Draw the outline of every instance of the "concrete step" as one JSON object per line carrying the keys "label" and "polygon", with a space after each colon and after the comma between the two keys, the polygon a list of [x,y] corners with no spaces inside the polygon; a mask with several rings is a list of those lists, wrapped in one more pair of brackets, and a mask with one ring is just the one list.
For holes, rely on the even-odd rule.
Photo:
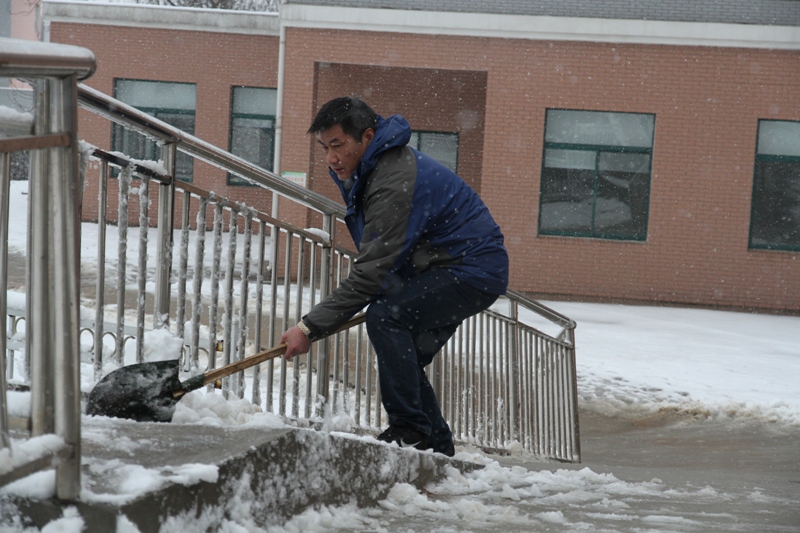
{"label": "concrete step", "polygon": [[391,487],[400,481],[420,487],[444,478],[447,465],[466,471],[482,467],[429,452],[421,452],[381,443],[369,437],[289,427],[241,426],[232,427],[147,423],[101,418],[86,418],[83,428],[82,492],[80,502],[61,503],[57,501],[15,497],[0,502],[0,523],[7,523],[15,515],[20,517],[22,524],[39,528],[63,516],[64,507],[75,507],[85,522],[87,531],[115,531],[121,515],[144,533],[158,531],[163,525],[172,523],[182,531],[215,531],[226,521],[242,524],[251,523],[261,528],[281,522],[314,506],[356,502],[360,506],[370,506],[385,498]]}

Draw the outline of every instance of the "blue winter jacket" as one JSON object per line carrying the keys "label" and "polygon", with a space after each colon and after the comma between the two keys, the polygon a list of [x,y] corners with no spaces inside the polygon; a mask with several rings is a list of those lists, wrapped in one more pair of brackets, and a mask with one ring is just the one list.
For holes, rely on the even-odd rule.
{"label": "blue winter jacket", "polygon": [[508,258],[502,233],[479,196],[456,174],[432,158],[407,146],[411,132],[408,122],[399,114],[385,119],[378,117],[375,135],[352,178],[344,183],[331,171],[331,177],[338,186],[347,207],[346,223],[359,252],[347,279],[304,317],[304,321],[317,336],[330,333],[393,285],[398,284],[430,268],[445,267],[461,280],[484,292],[500,295],[505,293],[508,281]]}

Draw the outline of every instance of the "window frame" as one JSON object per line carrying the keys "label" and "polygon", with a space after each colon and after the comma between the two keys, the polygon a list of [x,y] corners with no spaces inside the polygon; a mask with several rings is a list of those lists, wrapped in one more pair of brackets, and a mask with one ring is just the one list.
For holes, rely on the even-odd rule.
{"label": "window frame", "polygon": [[[195,119],[195,127],[197,114],[196,101],[195,106],[191,112],[185,109],[145,107],[130,105],[138,110],[160,119],[157,114],[162,113],[177,115],[192,115]],[[195,97],[196,93],[197,84],[193,82],[184,82],[130,78],[113,78],[114,98],[117,98],[117,81],[142,82],[159,84],[180,85],[191,85],[195,87]],[[125,127],[114,123],[112,127],[111,144],[112,150],[116,149],[116,145],[119,128]],[[183,182],[190,183],[194,181],[194,159],[192,156],[191,177],[187,180],[176,178]],[[138,132],[132,131],[134,133],[141,135],[151,142],[157,142],[143,134]],[[116,177],[114,172],[112,176]]]}
{"label": "window frame", "polygon": [[[230,93],[230,105],[228,151],[233,154],[233,145],[234,121],[236,118],[265,119],[270,119],[273,123],[273,145],[272,149],[273,157],[273,161],[270,161],[270,168],[265,168],[268,172],[273,172],[276,137],[276,125],[277,110],[275,115],[240,113],[234,113],[234,95],[237,88],[270,90],[277,91],[277,89],[272,87],[267,87],[240,85],[232,85]],[[228,172],[226,174],[226,185],[234,187],[260,187],[257,183],[252,182]]]}
{"label": "window frame", "polygon": [[[542,161],[539,184],[539,197],[537,223],[537,235],[548,237],[569,237],[599,239],[612,241],[647,242],[649,227],[649,213],[652,184],[653,151],[655,142],[656,120],[656,114],[639,112],[556,108],[546,108],[545,113],[543,137]],[[593,202],[592,206],[591,227],[590,231],[562,230],[543,229],[542,225],[544,188],[543,179],[546,167],[547,150],[555,150],[595,152],[595,160],[593,172],[592,193]],[[597,203],[600,173],[600,158],[602,153],[631,154],[644,154],[649,155],[647,191],[647,202],[644,212],[643,232],[641,236],[634,236],[596,229],[597,217]],[[569,111],[587,113],[600,113],[626,115],[641,115],[652,116],[652,129],[649,147],[636,146],[620,146],[583,143],[547,142],[547,129],[548,115],[549,111]]]}
{"label": "window frame", "polygon": [[748,237],[748,249],[755,250],[782,251],[796,252],[800,251],[800,242],[796,245],[774,244],[755,244],[753,241],[754,235],[755,215],[755,205],[757,193],[759,188],[758,171],[760,162],[795,163],[800,164],[800,155],[795,156],[791,155],[759,154],[759,148],[762,122],[788,122],[800,125],[800,121],[794,120],[766,119],[758,119],[756,127],[756,135],[752,189],[750,211],[750,219]]}
{"label": "window frame", "polygon": [[434,157],[420,149],[420,144],[422,140],[421,136],[424,134],[428,134],[451,135],[455,136],[456,142],[455,165],[456,169],[449,169],[458,175],[458,168],[460,149],[460,132],[436,130],[412,130],[411,134],[417,134],[417,145],[411,147],[422,153],[425,153],[431,157]]}

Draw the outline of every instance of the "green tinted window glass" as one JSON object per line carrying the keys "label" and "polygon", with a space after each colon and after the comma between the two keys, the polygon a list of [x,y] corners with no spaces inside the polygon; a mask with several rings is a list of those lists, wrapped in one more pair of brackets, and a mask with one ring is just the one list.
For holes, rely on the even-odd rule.
{"label": "green tinted window glass", "polygon": [[539,234],[551,235],[637,240],[646,240],[649,203],[651,157],[655,117],[651,115],[582,111],[548,110],[545,135],[545,146],[541,179],[539,219]]}
{"label": "green tinted window glass", "polygon": [[[275,120],[277,100],[277,89],[247,87],[233,87],[231,105],[230,152],[269,171],[273,170],[273,164],[275,144]],[[233,174],[228,174],[228,185],[254,185],[247,180]]]}
{"label": "green tinted window glass", "polygon": [[441,163],[454,172],[457,172],[458,153],[459,141],[458,134],[451,132],[436,132],[412,131],[409,145],[423,153],[430,156]]}
{"label": "green tinted window glass", "polygon": [[652,148],[655,115],[643,114],[564,110],[548,110],[545,142],[589,145]]}
{"label": "green tinted window glass", "polygon": [[761,120],[758,129],[758,140],[754,175],[749,247],[757,248],[800,251],[800,122]]}
{"label": "green tinted window glass", "polygon": [[[122,79],[116,79],[114,89],[115,98],[159,119],[189,134],[194,135],[195,125],[196,84]],[[112,131],[112,149],[123,153],[135,159],[157,161],[161,159],[160,148],[156,142],[136,132],[129,130],[118,124],[114,124]],[[176,178],[183,181],[193,181],[193,157],[178,151],[176,159]]]}

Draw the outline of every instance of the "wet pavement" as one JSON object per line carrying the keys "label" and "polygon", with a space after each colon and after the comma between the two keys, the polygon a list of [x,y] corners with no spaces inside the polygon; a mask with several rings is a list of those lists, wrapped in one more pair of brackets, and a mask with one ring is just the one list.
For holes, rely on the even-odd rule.
{"label": "wet pavement", "polygon": [[[467,497],[489,509],[466,525],[463,513],[450,517],[445,513],[422,513],[412,518],[382,516],[383,522],[415,531],[460,532],[541,531],[553,532],[582,531],[627,532],[663,531],[686,532],[800,532],[800,429],[757,421],[709,420],[684,414],[662,413],[635,420],[625,420],[584,412],[581,416],[582,464],[543,464],[519,454],[496,458],[509,474],[505,484],[498,484],[480,494],[447,494],[447,488],[433,490],[432,500],[446,503],[453,508]],[[554,474],[551,478],[541,472]]]}

